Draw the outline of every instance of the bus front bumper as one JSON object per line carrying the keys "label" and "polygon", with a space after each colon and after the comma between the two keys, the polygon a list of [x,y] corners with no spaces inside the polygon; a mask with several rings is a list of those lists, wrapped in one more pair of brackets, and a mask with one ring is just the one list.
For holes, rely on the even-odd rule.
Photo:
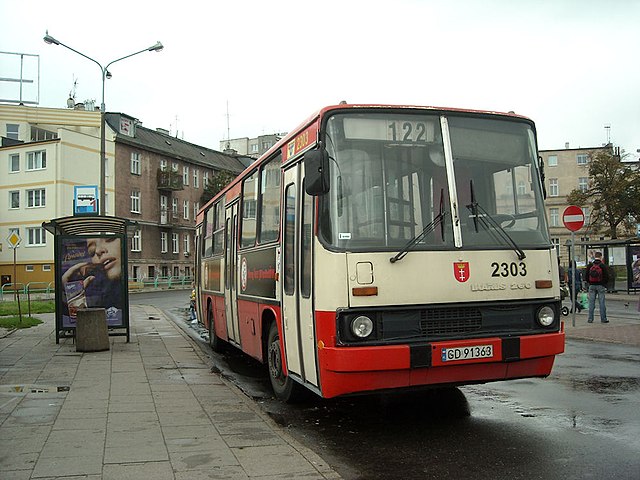
{"label": "bus front bumper", "polygon": [[[550,374],[555,356],[564,352],[565,335],[563,324],[561,330],[553,333],[511,337],[492,337],[467,340],[454,340],[413,345],[368,346],[358,347],[348,346],[324,347],[319,350],[320,372],[322,396],[327,398],[347,394],[410,387],[445,385],[458,385],[532,377],[545,377]],[[473,358],[462,358],[466,355]]]}

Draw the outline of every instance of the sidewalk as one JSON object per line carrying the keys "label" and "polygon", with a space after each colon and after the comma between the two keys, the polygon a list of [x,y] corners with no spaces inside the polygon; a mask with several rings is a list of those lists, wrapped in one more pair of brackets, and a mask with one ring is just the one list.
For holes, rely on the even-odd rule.
{"label": "sidewalk", "polygon": [[[637,310],[638,295],[614,294],[606,294],[609,324],[601,324],[598,306],[596,306],[593,323],[587,323],[588,316],[586,308],[576,315],[575,328],[572,324],[572,313],[562,319],[565,324],[566,338],[629,345],[640,346],[640,314]],[[612,313],[609,305],[612,300],[621,300],[629,304],[623,315]]]}
{"label": "sidewalk", "polygon": [[341,478],[319,456],[297,442],[255,407],[251,400],[210,370],[210,361],[181,329],[153,306],[131,306],[131,342],[126,344],[126,337],[110,337],[111,349],[107,352],[77,353],[71,338],[55,343],[54,314],[38,315],[46,323],[29,329],[15,331],[0,340],[0,476],[3,480],[35,478],[144,479],[162,480],[167,479],[332,479]]}

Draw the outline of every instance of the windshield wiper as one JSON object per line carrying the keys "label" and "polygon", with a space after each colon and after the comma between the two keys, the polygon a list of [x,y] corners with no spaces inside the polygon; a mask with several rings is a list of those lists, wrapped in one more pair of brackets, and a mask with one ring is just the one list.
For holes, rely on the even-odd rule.
{"label": "windshield wiper", "polygon": [[415,245],[428,235],[430,233],[434,231],[439,224],[441,227],[441,236],[444,241],[444,218],[446,217],[446,213],[444,210],[444,200],[443,189],[441,189],[440,206],[439,214],[433,219],[433,221],[426,225],[421,232],[406,244],[394,257],[390,258],[390,262],[394,263],[404,258],[411,249]]}
{"label": "windshield wiper", "polygon": [[485,230],[495,239],[501,239],[511,247],[517,255],[519,260],[523,260],[526,256],[524,252],[515,242],[502,226],[476,201],[473,186],[473,181],[470,181],[471,199],[471,203],[465,206],[470,210],[473,219],[476,232],[478,232],[478,224],[482,225]]}

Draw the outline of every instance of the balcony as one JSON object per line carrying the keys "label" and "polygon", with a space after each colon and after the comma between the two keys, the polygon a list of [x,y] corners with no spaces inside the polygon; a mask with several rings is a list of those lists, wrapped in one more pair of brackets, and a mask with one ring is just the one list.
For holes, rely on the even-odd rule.
{"label": "balcony", "polygon": [[164,170],[158,169],[157,174],[157,178],[158,190],[173,191],[178,191],[184,188],[182,175],[177,172],[170,170]]}

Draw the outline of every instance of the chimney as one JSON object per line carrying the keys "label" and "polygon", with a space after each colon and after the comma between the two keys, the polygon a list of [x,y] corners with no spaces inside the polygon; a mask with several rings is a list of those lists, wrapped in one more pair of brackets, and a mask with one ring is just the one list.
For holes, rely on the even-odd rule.
{"label": "chimney", "polygon": [[565,142],[565,149],[569,149],[570,147],[570,146],[569,142]]}

